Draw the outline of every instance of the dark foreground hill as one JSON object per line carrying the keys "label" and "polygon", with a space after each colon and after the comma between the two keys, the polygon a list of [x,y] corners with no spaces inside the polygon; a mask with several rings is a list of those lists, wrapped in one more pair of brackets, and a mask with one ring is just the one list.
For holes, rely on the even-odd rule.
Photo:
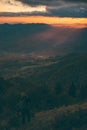
{"label": "dark foreground hill", "polygon": [[87,130],[87,122],[86,124],[87,118],[87,53],[83,53],[85,54],[73,54],[65,56],[59,57],[60,56],[53,57],[46,59],[35,59],[22,57],[13,57],[15,58],[10,57],[7,59],[6,57],[2,58],[1,56],[0,61],[0,68],[2,68],[0,71],[1,78],[0,79],[0,100],[1,104],[0,111],[0,129],[3,130],[3,129],[10,130],[14,129],[15,130],[26,130],[61,130]]}

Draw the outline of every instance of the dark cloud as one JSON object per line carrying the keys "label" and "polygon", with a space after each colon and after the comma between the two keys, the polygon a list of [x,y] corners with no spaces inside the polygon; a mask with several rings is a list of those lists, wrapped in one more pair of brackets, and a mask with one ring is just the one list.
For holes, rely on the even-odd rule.
{"label": "dark cloud", "polygon": [[[0,16],[8,16],[12,17],[17,16],[33,16],[31,15],[39,16],[37,15],[45,16],[49,16],[50,14],[49,13],[39,12],[34,12],[30,13],[28,12],[20,13],[22,12],[18,13],[14,13],[8,12],[9,13],[6,12],[4,13],[0,13]],[[52,16],[52,15],[51,14],[51,16]]]}
{"label": "dark cloud", "polygon": [[61,2],[70,2],[74,3],[72,2],[79,3],[77,2],[84,3],[84,2],[87,3],[87,0],[17,0],[15,1],[20,1],[26,4],[33,5],[31,6],[42,5],[50,5],[54,4],[58,2],[58,3]]}
{"label": "dark cloud", "polygon": [[51,1],[53,0],[48,1],[50,0],[17,0],[15,1],[19,1],[23,3],[28,4],[32,6],[43,5],[48,5],[50,2]]}
{"label": "dark cloud", "polygon": [[70,2],[87,2],[87,0],[65,0],[63,1]]}
{"label": "dark cloud", "polygon": [[64,4],[64,5],[52,7],[47,7],[47,9],[50,15],[54,16],[67,17],[87,17],[87,5],[83,4]]}

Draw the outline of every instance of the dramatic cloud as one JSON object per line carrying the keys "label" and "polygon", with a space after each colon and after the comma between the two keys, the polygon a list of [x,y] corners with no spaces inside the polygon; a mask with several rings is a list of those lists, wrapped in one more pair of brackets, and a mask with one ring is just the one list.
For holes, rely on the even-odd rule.
{"label": "dramatic cloud", "polygon": [[29,16],[27,15],[39,15],[52,16],[69,17],[87,17],[87,0],[0,0],[0,16],[16,16],[14,15],[18,16],[23,15]]}
{"label": "dramatic cloud", "polygon": [[35,12],[46,12],[46,6],[39,6],[39,5],[35,7],[29,6],[31,5],[23,4],[22,2],[14,0],[1,0],[0,3],[0,12],[1,12],[5,13],[3,12],[8,13],[8,12],[11,13],[9,12],[14,13],[22,13],[26,12],[30,13]]}

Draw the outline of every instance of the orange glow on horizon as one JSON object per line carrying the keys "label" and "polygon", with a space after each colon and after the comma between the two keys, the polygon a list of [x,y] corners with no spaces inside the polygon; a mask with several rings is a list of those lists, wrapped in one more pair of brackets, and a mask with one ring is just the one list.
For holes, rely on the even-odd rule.
{"label": "orange glow on horizon", "polygon": [[54,26],[66,26],[76,28],[82,28],[87,27],[87,18],[77,18],[63,17],[64,18],[60,17],[54,17],[40,16],[21,16],[17,17],[19,16],[11,17],[6,17],[2,16],[1,18],[0,16],[0,24],[6,23],[13,24],[21,23],[24,24],[32,23],[36,23],[40,24],[40,23],[53,25]]}

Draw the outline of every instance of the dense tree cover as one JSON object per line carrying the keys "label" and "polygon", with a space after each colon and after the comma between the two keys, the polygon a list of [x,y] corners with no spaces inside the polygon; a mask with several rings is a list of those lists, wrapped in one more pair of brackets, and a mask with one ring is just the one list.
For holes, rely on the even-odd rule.
{"label": "dense tree cover", "polygon": [[[75,56],[74,58],[72,57],[66,57],[62,59],[62,62],[57,62],[59,63],[48,66],[44,66],[40,68],[31,69],[32,73],[30,73],[31,75],[26,74],[28,75],[22,77],[19,75],[20,76],[5,78],[7,77],[0,77],[0,129],[2,130],[4,129],[9,130],[14,128],[15,130],[17,129],[21,130],[22,128],[28,130],[59,130],[57,129],[64,130],[86,130],[87,128],[86,122],[87,118],[87,91],[86,70],[86,58],[83,59],[83,56],[79,58]],[[57,58],[57,56],[55,60],[59,60]]]}

